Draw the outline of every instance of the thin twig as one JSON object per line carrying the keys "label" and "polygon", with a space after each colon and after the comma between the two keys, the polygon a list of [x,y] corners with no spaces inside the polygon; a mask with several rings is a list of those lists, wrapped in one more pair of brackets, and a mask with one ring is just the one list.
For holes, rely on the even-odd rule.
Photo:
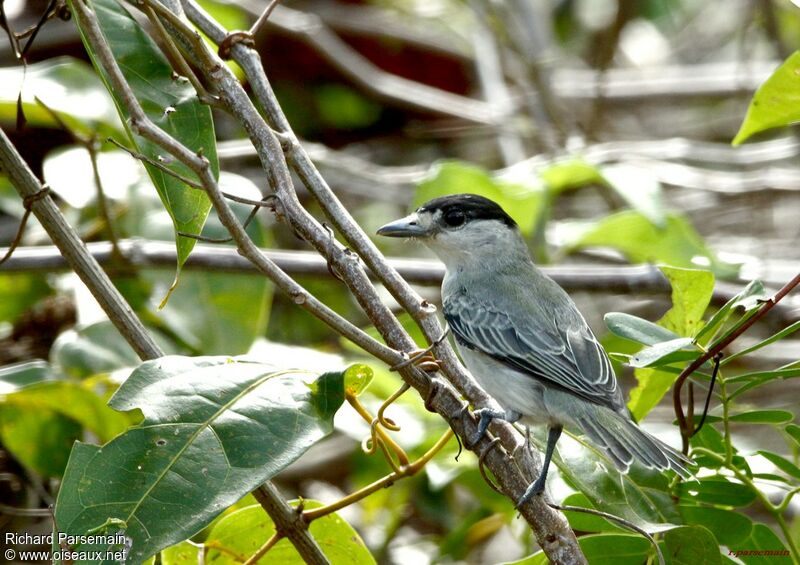
{"label": "thin twig", "polygon": [[280,0],[271,0],[270,2],[258,18],[253,24],[250,28],[248,33],[252,36],[256,35],[267,21],[275,8],[279,4]]}
{"label": "thin twig", "polygon": [[763,317],[779,302],[800,283],[800,272],[762,305],[756,313],[736,330],[697,358],[680,373],[673,387],[673,406],[681,433],[684,454],[688,453],[690,432],[681,401],[681,390],[684,383],[689,377],[707,361],[721,352],[748,329],[757,321]]}
{"label": "thin twig", "polygon": [[567,505],[559,505],[552,503],[548,503],[549,506],[560,511],[567,511],[584,513],[599,516],[638,533],[645,537],[655,548],[660,565],[664,565],[665,561],[660,548],[655,540],[647,531],[633,523],[618,516],[599,510],[582,507]]}

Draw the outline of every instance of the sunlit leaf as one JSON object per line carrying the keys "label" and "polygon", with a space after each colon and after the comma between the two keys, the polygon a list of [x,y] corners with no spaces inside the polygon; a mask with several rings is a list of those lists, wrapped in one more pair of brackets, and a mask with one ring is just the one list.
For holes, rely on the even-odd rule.
{"label": "sunlit leaf", "polygon": [[562,192],[592,184],[605,184],[605,180],[597,167],[579,158],[572,158],[555,162],[537,171],[539,176],[553,195],[558,194]]}
{"label": "sunlit leaf", "polygon": [[373,370],[367,365],[358,363],[351,366],[345,371],[345,389],[348,394],[355,396],[361,395],[367,388],[372,381],[374,376]]}
{"label": "sunlit leaf", "polygon": [[[713,274],[707,271],[662,266],[661,270],[670,282],[672,289],[672,308],[658,321],[658,325],[679,336],[690,337],[694,335],[702,323],[703,315],[708,306],[713,292],[714,280]],[[639,421],[656,406],[671,388],[677,378],[677,374],[660,369],[639,368],[635,372],[638,384],[630,393],[629,407],[635,418]],[[670,343],[679,345],[683,342],[674,340]]]}
{"label": "sunlit leaf", "polygon": [[187,540],[162,550],[160,554],[160,559],[161,565],[197,565],[204,562],[204,546]]}
{"label": "sunlit leaf", "polygon": [[443,161],[433,167],[430,177],[418,185],[414,201],[416,207],[431,199],[442,196],[467,192],[486,197],[498,203],[518,224],[522,233],[528,235],[532,233],[544,202],[544,192],[540,187],[533,185],[524,185],[494,178],[481,168],[467,163],[452,161]]}
{"label": "sunlit leaf", "polygon": [[566,233],[570,233],[564,247],[568,253],[591,247],[608,247],[618,250],[632,263],[661,263],[677,267],[690,268],[701,267],[711,269],[721,278],[731,278],[738,273],[738,267],[719,260],[707,246],[685,217],[674,213],[666,214],[664,227],[660,227],[652,223],[647,217],[636,211],[622,211],[594,222],[568,225],[564,225]]}
{"label": "sunlit leaf", "polygon": [[[238,510],[220,520],[210,533],[204,544],[209,548],[207,562],[223,565],[232,565],[241,563],[254,554],[275,532],[275,525],[259,504]],[[356,530],[335,513],[311,521],[309,532],[331,563],[346,565],[359,565],[374,564],[375,561]],[[285,538],[277,542],[257,563],[266,564],[280,563],[288,565],[293,564],[302,565],[304,561],[289,540]],[[304,508],[309,510],[323,506],[320,502],[304,499]]]}
{"label": "sunlit leaf", "polygon": [[752,99],[744,120],[737,134],[733,140],[733,145],[739,145],[754,134],[773,128],[786,126],[800,121],[800,52],[795,52],[787,58],[757,90]]}

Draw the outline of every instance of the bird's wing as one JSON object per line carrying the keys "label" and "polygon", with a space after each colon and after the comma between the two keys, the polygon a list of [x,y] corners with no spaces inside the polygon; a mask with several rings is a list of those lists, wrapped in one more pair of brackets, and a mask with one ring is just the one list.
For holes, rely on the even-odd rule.
{"label": "bird's wing", "polygon": [[446,299],[444,306],[444,315],[455,336],[463,345],[486,354],[510,367],[568,391],[584,399],[607,406],[616,411],[622,408],[622,400],[610,362],[604,350],[580,315],[570,316],[563,320],[549,320],[538,326],[531,325],[524,312],[507,313],[484,303],[477,303],[462,294]]}

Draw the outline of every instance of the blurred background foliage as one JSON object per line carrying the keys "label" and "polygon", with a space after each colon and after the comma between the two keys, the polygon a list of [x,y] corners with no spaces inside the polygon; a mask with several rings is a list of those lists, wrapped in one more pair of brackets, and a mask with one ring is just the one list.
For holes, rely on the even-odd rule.
{"label": "blurred background foliage", "polygon": [[[589,268],[645,263],[662,265],[674,291],[573,292],[579,306],[613,355],[634,412],[651,432],[678,443],[667,392],[694,342],[705,346],[753,313],[762,300],[797,273],[800,201],[800,145],[792,128],[761,130],[798,121],[798,114],[777,109],[763,117],[754,106],[736,140],[746,144],[731,148],[756,88],[786,59],[756,102],[774,104],[776,93],[789,92],[787,104],[800,96],[796,75],[800,7],[781,0],[506,0],[284,1],[256,39],[268,75],[293,127],[340,199],[368,232],[434,196],[469,191],[495,199],[518,221],[538,262]],[[800,346],[790,330],[761,341],[800,320],[800,301],[791,296],[731,348],[748,353],[726,363],[704,428],[691,440],[702,469],[699,482],[679,484],[640,468],[618,476],[588,444],[564,440],[551,484],[555,501],[610,511],[655,532],[662,523],[682,524],[659,537],[671,563],[767,562],[759,558],[728,555],[728,550],[795,548],[800,538],[800,497],[786,496],[799,488],[800,427],[796,426]],[[107,442],[140,418],[110,409],[105,402],[140,361],[73,275],[49,269],[0,267],[0,530],[46,532],[51,528],[47,507],[54,499],[74,440]],[[142,165],[104,140],[130,144],[111,97],[90,64],[73,22],[54,19],[39,34],[22,68],[7,45],[0,53],[0,122],[26,159],[57,195],[63,211],[85,241],[175,241],[173,223]],[[398,377],[350,346],[256,275],[186,266],[164,309],[158,308],[174,280],[174,264],[133,265],[113,252],[104,266],[166,352],[188,355],[251,355],[322,372],[356,362],[368,363],[376,375],[361,400],[373,412],[399,385]],[[520,559],[537,548],[509,502],[485,485],[474,456],[451,442],[419,473],[338,512],[359,533],[370,551],[353,562],[490,563]],[[276,477],[285,493],[329,502],[390,472],[385,460],[360,448],[369,427],[346,405],[336,416],[336,432]],[[223,191],[259,199],[266,182],[241,129],[227,116],[214,110]],[[600,518],[568,513],[591,563],[642,563],[654,557],[647,541]],[[395,437],[413,460],[423,455],[448,427],[407,393],[387,413],[402,429]],[[327,273],[298,275],[299,282],[345,317],[365,327],[368,323],[343,286]],[[193,544],[225,539],[227,528],[268,528],[248,497],[194,539]],[[265,212],[247,230],[261,247],[307,251],[305,244]],[[255,0],[225,3],[202,3],[227,28],[245,30],[264,6]],[[11,243],[24,208],[8,181],[0,176],[0,245]],[[3,2],[10,27],[18,31],[36,22],[46,2]],[[657,322],[670,335],[636,333],[627,319],[605,331],[603,315],[614,310]],[[430,259],[422,247],[391,241],[375,241],[387,255]],[[162,563],[190,562],[198,547],[187,541],[160,554]],[[25,247],[50,243],[33,219],[22,238]],[[202,234],[217,239],[227,235],[212,212]],[[704,396],[709,366],[697,375],[698,399]],[[439,287],[426,283],[419,291],[436,304]],[[422,346],[425,342],[409,321],[406,325]],[[232,562],[225,552],[211,555],[219,562]],[[243,220],[250,209],[235,208]],[[661,343],[690,338],[666,348]],[[760,290],[745,286],[757,278]]]}

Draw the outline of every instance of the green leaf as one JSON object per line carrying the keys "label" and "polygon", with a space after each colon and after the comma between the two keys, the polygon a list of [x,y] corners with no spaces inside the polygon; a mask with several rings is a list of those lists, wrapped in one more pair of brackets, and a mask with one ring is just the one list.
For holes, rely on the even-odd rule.
{"label": "green leaf", "polygon": [[800,52],[796,52],[789,56],[757,90],[752,99],[744,120],[732,143],[734,146],[739,145],[754,134],[773,128],[786,126],[800,121]]}
{"label": "green leaf", "polygon": [[540,187],[511,182],[491,177],[485,170],[471,164],[454,161],[445,161],[436,164],[432,169],[429,177],[417,186],[414,202],[416,207],[431,199],[442,196],[467,192],[486,197],[498,203],[518,224],[523,234],[530,235],[533,231],[544,204],[544,192]]}
{"label": "green leaf", "polygon": [[[226,516],[213,528],[205,542],[208,549],[207,562],[222,565],[240,563],[254,554],[276,531],[273,523],[260,505],[255,505],[240,509]],[[375,564],[374,560],[358,533],[335,512],[312,521],[308,530],[331,563],[346,565]],[[282,539],[271,548],[257,563],[268,564],[276,563],[302,565],[304,562],[288,539]],[[304,500],[304,508],[309,509],[321,507],[322,503],[311,500]]]}
{"label": "green leaf", "polygon": [[659,320],[659,324],[682,336],[693,337],[703,324],[703,316],[708,307],[713,294],[714,282],[714,275],[708,271],[661,266],[660,269],[668,279],[672,288],[671,296],[672,308]]}
{"label": "green leaf", "polygon": [[576,224],[565,226],[568,230],[576,232],[565,242],[565,251],[569,253],[590,247],[608,247],[618,250],[632,263],[661,263],[686,268],[708,267],[721,278],[731,278],[737,275],[739,267],[720,261],[706,245],[685,217],[674,213],[666,214],[664,227],[659,227],[639,212],[629,210],[616,213],[595,222]]}
{"label": "green leaf", "polygon": [[340,83],[328,83],[316,88],[315,97],[319,118],[324,126],[337,129],[354,130],[360,128],[365,128],[373,124],[380,118],[382,107],[371,99],[363,95],[357,90]]}
{"label": "green leaf", "polygon": [[800,479],[800,468],[789,460],[777,454],[764,450],[760,450],[756,452],[765,458],[775,465],[779,469],[788,475],[797,479]]}
{"label": "green leaf", "polygon": [[[599,516],[587,513],[575,511],[565,511],[564,514],[567,518],[572,529],[579,532],[619,532],[623,530],[613,523]],[[561,506],[572,506],[592,509],[596,509],[583,493],[573,493],[562,501]]]}
{"label": "green leaf", "polygon": [[186,540],[165,549],[160,553],[161,565],[194,565],[205,562],[205,554],[204,546],[188,540]]}
{"label": "green leaf", "polygon": [[[209,161],[213,175],[219,175],[214,126],[210,108],[200,103],[193,88],[185,77],[175,77],[172,67],[141,25],[116,0],[95,0],[92,5],[103,33],[124,75],[147,116],[153,123],[194,152],[202,153]],[[145,165],[165,207],[172,218],[176,231],[199,235],[212,204],[204,192],[191,188],[175,178],[150,165]],[[153,160],[164,162],[164,151],[152,143],[133,133],[127,125],[129,117],[116,91],[112,88],[88,42],[84,36],[84,44],[97,69],[115,100],[121,118],[128,128],[130,137],[138,150]],[[178,257],[177,274],[195,245],[195,239],[180,237],[176,236]],[[181,163],[168,159],[164,164],[180,175],[194,178],[193,173]]]}
{"label": "green leaf", "polygon": [[659,343],[674,340],[680,337],[670,330],[644,319],[629,314],[617,312],[611,312],[604,315],[604,320],[609,330],[616,335],[642,344],[651,346]]}
{"label": "green leaf", "polygon": [[794,323],[766,339],[759,342],[750,347],[731,355],[725,359],[725,362],[730,362],[730,360],[749,354],[757,350],[767,346],[791,334],[800,329],[800,320]]}
{"label": "green leaf", "polygon": [[46,296],[50,295],[53,291],[41,274],[11,273],[0,273],[0,296],[14,298],[0,300],[0,323],[5,322],[14,323],[20,315]]}
{"label": "green leaf", "polygon": [[2,404],[0,408],[0,440],[5,448],[23,465],[43,477],[60,477],[64,471],[73,443],[81,437],[82,428],[78,423],[51,410],[42,410],[34,413],[24,407],[11,404]]}
{"label": "green leaf", "polygon": [[793,424],[789,424],[783,429],[794,441],[800,448],[800,426]]}
{"label": "green leaf", "polygon": [[[692,338],[685,337],[675,339],[650,346],[643,349],[631,357],[629,365],[639,368],[655,365],[658,361],[691,345],[693,341]],[[695,352],[694,356],[698,356],[700,352]]]}
{"label": "green leaf", "polygon": [[749,518],[739,513],[718,508],[697,506],[679,505],[681,516],[686,524],[706,527],[714,534],[719,544],[737,548],[752,532],[752,523]]}
{"label": "green leaf", "polygon": [[725,323],[732,314],[737,310],[741,310],[742,314],[746,314],[754,310],[759,307],[767,296],[767,292],[762,282],[758,280],[753,280],[741,291],[729,300],[716,312],[696,335],[695,338],[698,343],[706,343],[706,337],[710,338],[712,333]]}
{"label": "green leaf", "polygon": [[[713,274],[707,271],[662,266],[660,268],[671,284],[672,308],[658,321],[658,325],[679,336],[690,337],[694,335],[702,323],[702,318],[713,294],[714,278]],[[677,378],[676,374],[664,370],[640,368],[635,371],[638,384],[631,392],[628,405],[636,420],[641,420],[654,408],[671,388]],[[673,345],[682,343],[673,340]]]}
{"label": "green leaf", "polygon": [[595,535],[584,536],[579,539],[579,544],[589,563],[593,565],[640,565],[645,562],[649,554],[654,551],[649,541],[645,537],[621,534],[599,534]]}
{"label": "green leaf", "polygon": [[[641,565],[646,562],[649,555],[654,551],[651,544],[646,538],[623,534],[600,534],[596,535],[581,536],[578,540],[579,544],[590,565]],[[518,561],[508,562],[502,565],[546,565],[550,562],[542,550],[532,555]]]}
{"label": "green leaf", "polygon": [[748,565],[790,565],[792,560],[789,552],[778,536],[767,526],[760,523],[755,523],[749,538],[737,546],[730,549],[730,554]]}
{"label": "green leaf", "polygon": [[608,312],[603,318],[609,330],[615,335],[646,345],[651,345],[679,338],[677,334],[665,328],[647,320],[621,312]]}
{"label": "green leaf", "polygon": [[108,441],[128,428],[134,422],[130,415],[120,413],[109,408],[106,404],[106,399],[97,394],[85,383],[78,383],[66,381],[56,381],[36,384],[8,395],[3,400],[3,409],[10,405],[32,413],[42,413],[47,412],[56,413],[72,420],[93,433],[103,442]]}
{"label": "green leaf", "polygon": [[797,368],[772,370],[770,371],[757,371],[733,376],[726,379],[726,382],[731,383],[736,383],[767,382],[774,380],[793,378],[800,377],[800,367]]}
{"label": "green leaf", "polygon": [[601,173],[613,190],[623,198],[629,205],[640,213],[656,226],[660,228],[665,227],[665,213],[662,198],[662,191],[661,184],[652,172],[645,167],[626,164],[614,164],[601,167]]}
{"label": "green leaf", "polygon": [[100,448],[79,444],[74,455],[80,463],[70,464],[58,498],[56,514],[60,529],[70,534],[83,534],[112,518],[127,523],[126,534],[133,539],[130,558],[136,562],[191,536],[208,524],[215,516],[296,459],[314,443],[331,432],[333,414],[344,398],[343,373],[329,373],[319,377],[303,371],[278,371],[271,365],[226,357],[189,358],[170,356],[141,364],[118,390],[109,404],[117,410],[142,409],[144,422]]}
{"label": "green leaf", "polygon": [[344,373],[345,385],[345,390],[347,394],[354,396],[360,396],[368,387],[374,377],[374,371],[367,365],[359,363],[350,366]]}
{"label": "green leaf", "polygon": [[23,109],[28,125],[36,127],[60,127],[45,108],[36,101],[37,97],[48,108],[56,113],[67,126],[74,131],[90,135],[110,136],[119,137],[123,130],[112,100],[102,83],[85,62],[69,57],[58,57],[26,66],[13,66],[0,69],[0,121],[13,124],[16,119],[18,97],[21,93]]}
{"label": "green leaf", "polygon": [[670,565],[713,565],[721,563],[720,549],[711,531],[702,526],[684,526],[667,531],[664,537],[665,558]]}
{"label": "green leaf", "polygon": [[794,418],[793,413],[783,410],[752,410],[754,411],[745,412],[733,415],[729,417],[729,422],[734,422],[760,424],[781,424],[791,422]]}
{"label": "green leaf", "polygon": [[546,186],[551,194],[556,195],[562,192],[593,184],[606,184],[606,180],[601,174],[599,169],[595,166],[580,158],[568,158],[568,159],[550,164],[538,171],[539,176]]}
{"label": "green leaf", "polygon": [[699,502],[719,505],[740,507],[747,506],[755,500],[757,494],[747,485],[730,481],[720,477],[708,477],[695,481],[686,481],[679,484],[678,487],[681,503],[695,503]]}

